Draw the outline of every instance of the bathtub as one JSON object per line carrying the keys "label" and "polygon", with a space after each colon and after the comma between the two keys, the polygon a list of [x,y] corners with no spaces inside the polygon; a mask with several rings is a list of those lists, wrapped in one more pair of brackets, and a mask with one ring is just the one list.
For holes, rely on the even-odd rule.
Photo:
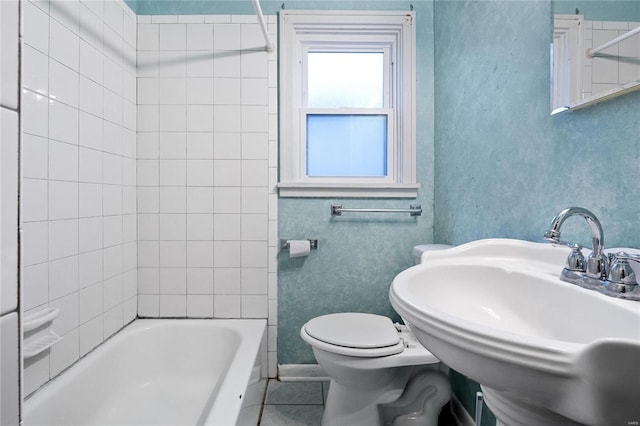
{"label": "bathtub", "polygon": [[266,325],[266,320],[221,320],[179,319],[163,320],[138,319],[28,398],[23,406],[23,425],[247,425],[256,425],[266,381],[261,378],[261,347]]}

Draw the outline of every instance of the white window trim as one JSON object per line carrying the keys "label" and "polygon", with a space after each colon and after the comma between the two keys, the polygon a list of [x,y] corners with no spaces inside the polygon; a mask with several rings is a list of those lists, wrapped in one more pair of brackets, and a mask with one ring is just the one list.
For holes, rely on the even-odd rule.
{"label": "white window trim", "polygon": [[[282,10],[280,14],[280,39],[279,43],[280,59],[280,180],[278,184],[280,197],[332,197],[336,196],[414,198],[421,185],[416,182],[415,103],[415,13],[392,11],[296,11]],[[303,108],[304,90],[303,85],[302,55],[315,40],[325,45],[358,44],[368,43],[372,46],[389,46],[393,72],[397,72],[396,87],[390,88],[390,106],[395,110],[389,116],[389,131],[396,133],[389,141],[390,154],[387,159],[388,176],[379,178],[324,178],[306,176],[306,141],[303,118],[310,109]],[[334,113],[353,113],[358,110],[336,109]],[[402,99],[395,98],[402,93]]]}

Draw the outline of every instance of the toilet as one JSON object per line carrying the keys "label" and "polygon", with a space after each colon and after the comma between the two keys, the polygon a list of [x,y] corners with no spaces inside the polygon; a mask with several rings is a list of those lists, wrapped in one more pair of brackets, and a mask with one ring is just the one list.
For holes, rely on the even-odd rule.
{"label": "toilet", "polygon": [[[450,400],[451,390],[447,375],[442,372],[440,361],[420,344],[405,325],[395,324],[387,317],[368,313],[335,313],[312,318],[301,329],[301,338],[311,345],[316,359],[331,381],[322,420],[323,426],[380,426],[385,425],[402,426],[415,425],[436,426],[441,408]],[[424,252],[452,247],[443,245],[423,245],[414,247],[413,253],[417,264]]]}

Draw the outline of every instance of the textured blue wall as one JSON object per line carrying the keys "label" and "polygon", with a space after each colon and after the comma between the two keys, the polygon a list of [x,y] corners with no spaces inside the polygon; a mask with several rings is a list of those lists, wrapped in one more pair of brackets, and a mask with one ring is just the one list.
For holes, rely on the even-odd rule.
{"label": "textured blue wall", "polygon": [[[640,246],[640,96],[638,92],[581,110],[549,116],[549,45],[551,30],[551,2],[531,1],[439,2],[435,2],[435,75],[436,99],[434,237],[437,242],[457,244],[488,237],[502,237],[539,240],[555,213],[567,206],[578,205],[592,210],[602,221],[606,246]],[[476,385],[453,372],[452,382],[454,391],[472,413]],[[588,227],[576,221],[571,228],[575,233],[562,236],[590,244]]]}
{"label": "textured blue wall", "polygon": [[[456,244],[487,237],[508,237],[538,240],[556,212],[569,205],[584,206],[598,215],[603,224],[606,244],[640,247],[640,93],[634,93],[581,110],[549,116],[549,65],[550,3],[535,1],[502,2],[435,2],[436,119],[435,241]],[[588,231],[585,225],[582,238],[588,242]]]}
{"label": "textured blue wall", "polygon": [[[299,338],[300,327],[311,318],[327,313],[348,311],[377,313],[394,317],[394,312],[388,300],[388,290],[394,275],[413,264],[412,248],[415,244],[433,242],[433,136],[434,132],[433,51],[433,7],[430,1],[413,2],[416,11],[417,29],[417,154],[417,177],[422,186],[417,199],[378,200],[360,199],[300,199],[282,198],[279,202],[279,238],[294,238],[311,237],[319,239],[320,248],[304,259],[289,259],[285,253],[279,256],[278,292],[278,362],[282,364],[315,363],[311,348]],[[423,215],[413,219],[407,214],[368,214],[352,213],[331,219],[330,206],[333,202],[348,207],[408,208],[411,203],[422,204]],[[349,6],[372,9],[383,2],[352,2]],[[385,2],[386,6],[396,4],[398,10],[409,10],[409,3]]]}

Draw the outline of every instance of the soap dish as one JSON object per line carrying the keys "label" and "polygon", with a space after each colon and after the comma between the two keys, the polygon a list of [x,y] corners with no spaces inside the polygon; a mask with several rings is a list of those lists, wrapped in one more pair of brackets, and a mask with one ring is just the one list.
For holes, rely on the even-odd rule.
{"label": "soap dish", "polygon": [[48,349],[61,340],[63,339],[51,329],[53,320],[58,316],[60,311],[56,308],[46,307],[23,317],[23,324],[24,344],[22,350],[22,355],[25,360],[33,357]]}

